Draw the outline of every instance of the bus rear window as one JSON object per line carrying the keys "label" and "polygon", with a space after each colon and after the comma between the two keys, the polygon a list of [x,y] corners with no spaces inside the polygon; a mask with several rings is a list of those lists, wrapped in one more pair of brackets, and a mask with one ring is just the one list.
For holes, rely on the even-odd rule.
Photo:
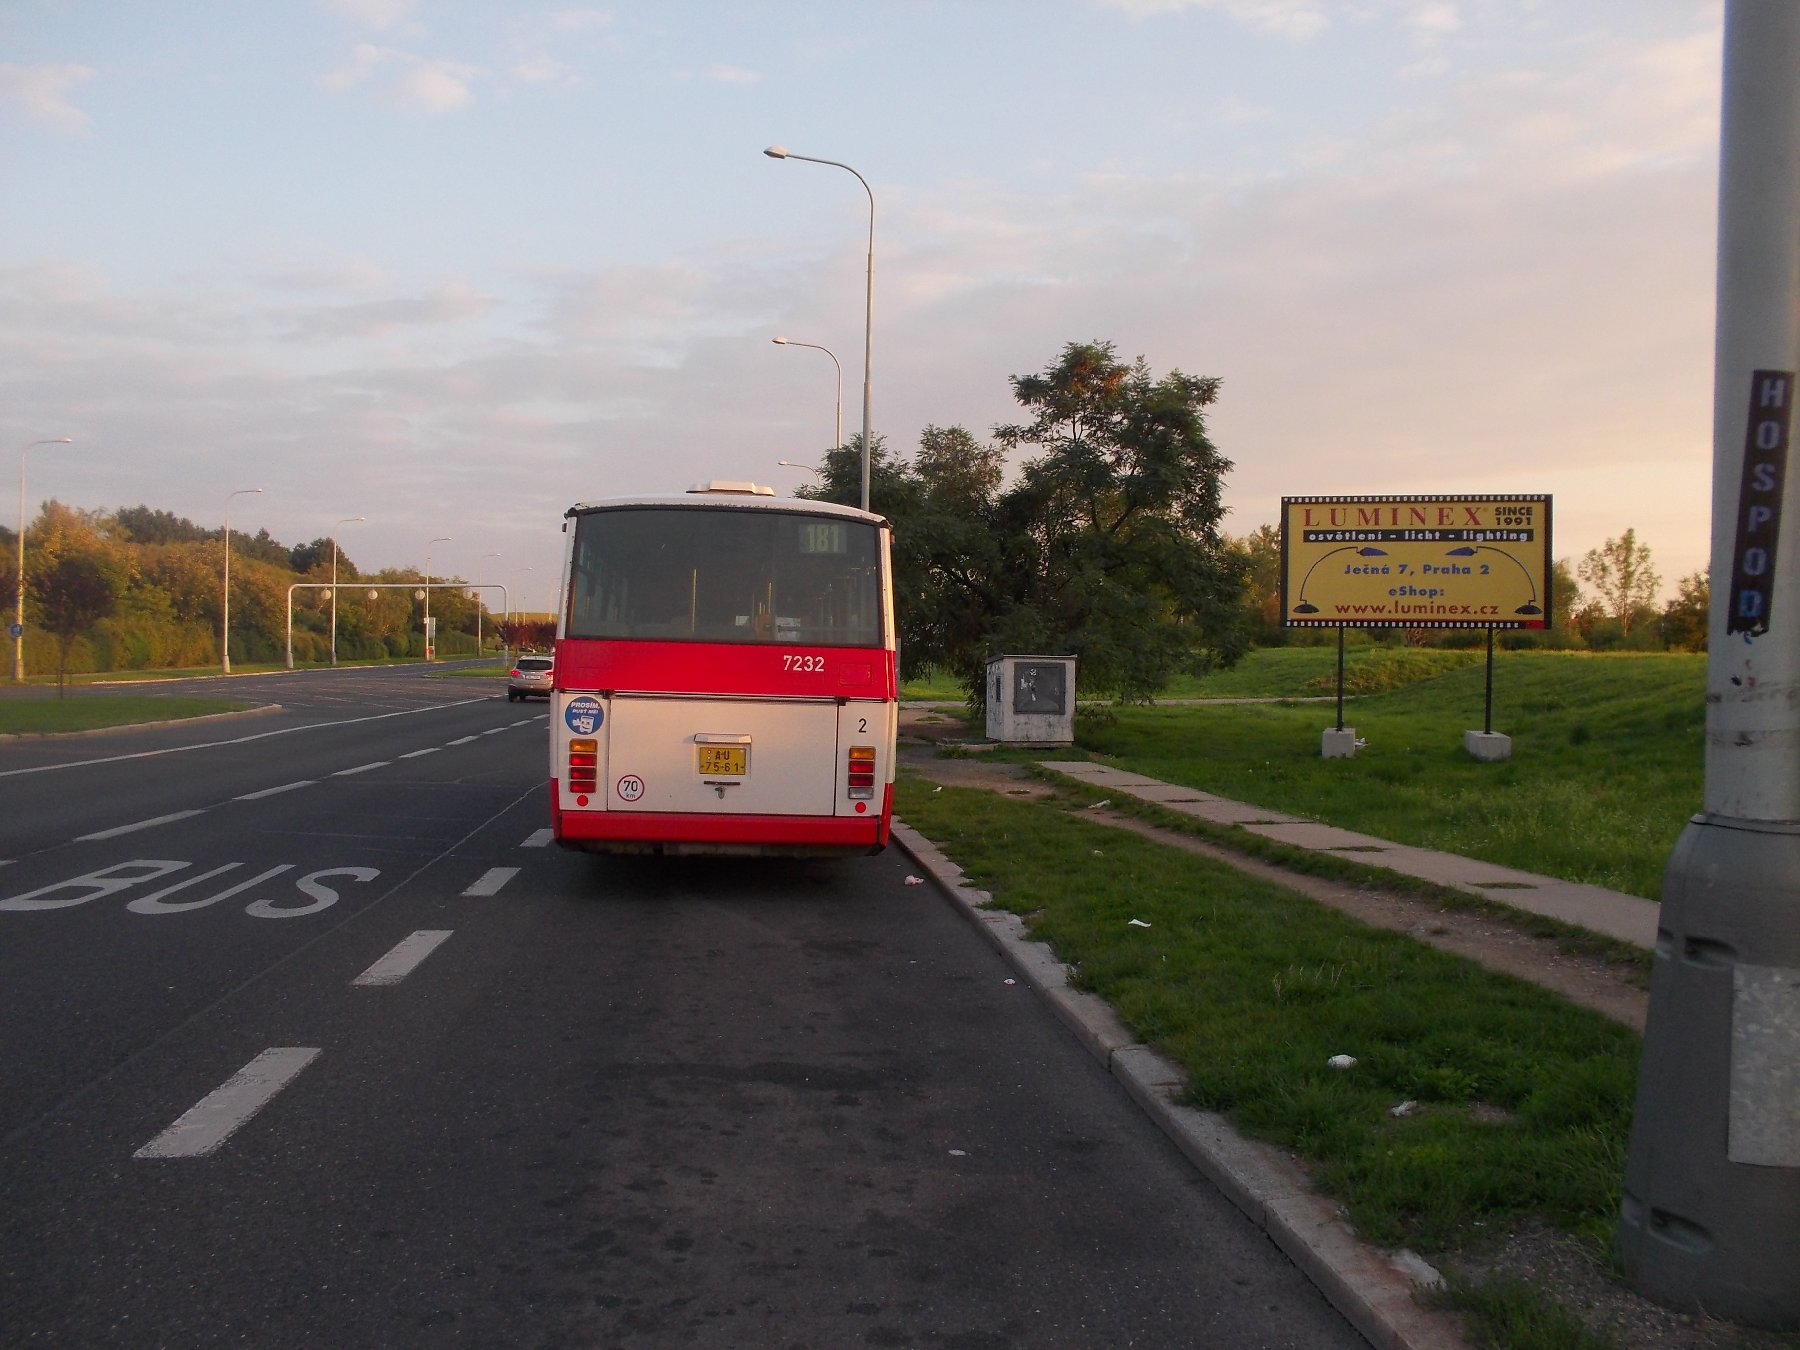
{"label": "bus rear window", "polygon": [[865,521],[764,510],[634,507],[580,513],[577,517],[566,637],[879,647],[882,643],[880,577],[877,527]]}

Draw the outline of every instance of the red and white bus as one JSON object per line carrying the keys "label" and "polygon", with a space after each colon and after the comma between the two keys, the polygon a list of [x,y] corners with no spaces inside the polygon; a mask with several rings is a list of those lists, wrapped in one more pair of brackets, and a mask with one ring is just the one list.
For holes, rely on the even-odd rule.
{"label": "red and white bus", "polygon": [[828,503],[776,498],[769,487],[716,481],[677,495],[612,499],[573,506],[566,512],[563,606],[559,621],[551,718],[551,808],[555,840],[566,847],[604,852],[817,855],[877,853],[889,840],[898,707],[889,524],[880,516]]}

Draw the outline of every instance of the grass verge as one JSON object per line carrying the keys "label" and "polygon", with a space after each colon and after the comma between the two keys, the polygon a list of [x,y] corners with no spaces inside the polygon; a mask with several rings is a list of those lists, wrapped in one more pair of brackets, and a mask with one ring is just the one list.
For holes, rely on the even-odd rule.
{"label": "grass verge", "polygon": [[1484,669],[1479,662],[1358,701],[1345,718],[1368,743],[1351,759],[1321,760],[1319,736],[1331,716],[1316,706],[1124,707],[1078,723],[1078,748],[1147,775],[1399,842],[1435,849],[1656,899],[1669,852],[1689,816],[1702,802],[1705,656],[1501,653],[1495,671],[1495,727],[1513,737],[1513,757],[1497,765],[1475,761],[1461,749],[1463,731],[1483,725]]}
{"label": "grass verge", "polygon": [[248,709],[257,705],[239,700],[219,699],[97,695],[70,699],[11,698],[0,701],[0,735],[39,735],[171,721]]}
{"label": "grass verge", "polygon": [[[906,779],[898,809],[1074,968],[1076,984],[1106,999],[1143,1042],[1158,1047],[1189,1074],[1188,1100],[1300,1155],[1367,1240],[1434,1253],[1453,1249],[1485,1227],[1534,1216],[1594,1243],[1609,1242],[1615,1220],[1639,1046],[1636,1034],[1537,988],[1354,920],[1218,863],[1072,817],[1057,806],[950,788],[933,793]],[[1357,1059],[1353,1069],[1334,1070],[1327,1060],[1342,1053]]]}

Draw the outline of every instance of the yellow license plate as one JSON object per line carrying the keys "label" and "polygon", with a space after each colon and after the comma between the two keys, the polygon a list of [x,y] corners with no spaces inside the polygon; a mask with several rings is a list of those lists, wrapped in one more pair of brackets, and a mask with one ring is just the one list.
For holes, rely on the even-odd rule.
{"label": "yellow license plate", "polygon": [[742,746],[720,746],[700,745],[698,749],[698,769],[702,776],[745,776],[747,769],[747,748]]}

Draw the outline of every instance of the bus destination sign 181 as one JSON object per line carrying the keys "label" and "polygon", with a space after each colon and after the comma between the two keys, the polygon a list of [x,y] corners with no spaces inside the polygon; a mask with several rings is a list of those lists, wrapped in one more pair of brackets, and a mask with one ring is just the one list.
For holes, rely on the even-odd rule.
{"label": "bus destination sign 181", "polygon": [[1551,498],[1546,495],[1310,496],[1282,498],[1282,622],[1293,627],[1368,627],[1546,629],[1550,624]]}

